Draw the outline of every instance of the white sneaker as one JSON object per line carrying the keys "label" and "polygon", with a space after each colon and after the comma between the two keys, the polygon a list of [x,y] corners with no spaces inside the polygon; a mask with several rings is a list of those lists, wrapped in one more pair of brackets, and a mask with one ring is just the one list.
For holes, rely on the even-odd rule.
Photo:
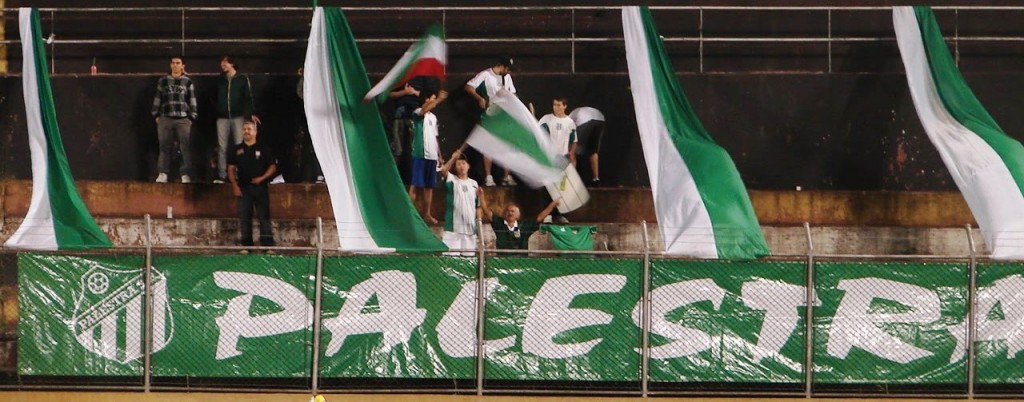
{"label": "white sneaker", "polygon": [[542,220],[542,223],[552,223],[552,217],[549,215]]}
{"label": "white sneaker", "polygon": [[492,176],[491,175],[487,175],[485,179],[485,186],[491,187],[496,185],[496,184]]}
{"label": "white sneaker", "polygon": [[222,184],[226,182],[222,179],[217,178],[219,179],[214,179],[213,182],[215,184]]}
{"label": "white sneaker", "polygon": [[508,175],[503,179],[502,184],[504,186],[517,186],[518,184],[514,178],[510,175]]}
{"label": "white sneaker", "polygon": [[155,181],[157,183],[167,183],[168,179],[167,174],[163,173],[160,173],[157,177]]}
{"label": "white sneaker", "polygon": [[189,175],[182,175],[181,178],[181,183],[186,184],[191,183],[191,179]]}
{"label": "white sneaker", "polygon": [[325,177],[321,175],[319,176],[317,176],[316,181],[317,184],[324,184],[325,182]]}

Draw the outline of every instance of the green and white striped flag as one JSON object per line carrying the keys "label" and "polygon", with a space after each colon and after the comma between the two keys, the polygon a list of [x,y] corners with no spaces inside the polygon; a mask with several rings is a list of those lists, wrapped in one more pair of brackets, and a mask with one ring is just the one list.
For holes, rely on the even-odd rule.
{"label": "green and white striped flag", "polygon": [[568,164],[566,157],[562,156],[552,143],[548,134],[544,131],[528,108],[512,93],[502,89],[489,99],[491,103],[467,139],[467,143],[503,166],[513,171],[530,187],[538,187],[561,180],[565,168]]}
{"label": "green and white striped flag", "polygon": [[357,252],[423,252],[448,250],[441,241],[434,236],[413,206],[403,186],[386,140],[383,122],[374,103],[363,103],[362,99],[370,87],[366,72],[352,33],[340,8],[318,8],[314,12],[304,67],[304,107],[315,152],[323,169],[335,216],[341,250]]}
{"label": "green and white striped flag", "polygon": [[910,90],[919,119],[969,206],[982,231],[983,236],[994,258],[1001,259],[1024,259],[1024,146],[1001,129],[975,96],[959,71],[944,41],[932,10],[926,6],[913,7],[895,7],[893,11],[894,27]]}
{"label": "green and white striped flag", "polygon": [[645,7],[624,7],[622,13],[627,59],[637,122],[650,179],[658,223],[666,254],[692,256],[702,258],[751,259],[770,254],[744,185],[733,162],[725,150],[716,144],[704,128],[685,97],[654,24],[650,11]]}
{"label": "green and white striped flag", "polygon": [[99,228],[77,192],[61,140],[52,96],[39,15],[37,10],[29,8],[20,8],[20,27],[23,55],[23,66],[22,79],[33,176],[33,187],[31,203],[25,219],[17,230],[5,243],[6,247],[41,250],[66,250],[111,247],[111,242]]}

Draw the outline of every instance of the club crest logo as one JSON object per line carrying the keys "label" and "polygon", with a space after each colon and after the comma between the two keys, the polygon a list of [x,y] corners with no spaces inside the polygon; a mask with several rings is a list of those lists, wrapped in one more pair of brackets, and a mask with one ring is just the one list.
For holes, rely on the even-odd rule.
{"label": "club crest logo", "polygon": [[[105,267],[94,267],[81,276],[79,292],[75,304],[75,310],[68,326],[80,344],[92,353],[123,364],[144,357],[145,328],[144,277],[141,270],[118,270]],[[166,277],[153,268],[152,272],[153,284],[153,336],[152,353],[161,350],[169,343],[173,335],[173,322],[168,301]]]}

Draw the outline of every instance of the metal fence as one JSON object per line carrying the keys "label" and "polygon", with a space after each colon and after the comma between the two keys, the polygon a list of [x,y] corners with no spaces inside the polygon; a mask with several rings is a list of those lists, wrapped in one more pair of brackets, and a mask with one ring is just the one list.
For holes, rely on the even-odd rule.
{"label": "metal fence", "polygon": [[[94,389],[313,392],[417,392],[664,395],[700,394],[817,396],[856,395],[959,396],[980,397],[1021,396],[1024,371],[1015,357],[1024,345],[1016,340],[1024,313],[1024,264],[986,261],[975,254],[948,256],[822,255],[815,253],[807,225],[808,252],[754,261],[678,259],[643,251],[493,250],[480,244],[472,258],[419,255],[353,255],[324,248],[322,224],[318,224],[315,246],[263,248],[245,256],[224,247],[162,247],[156,244],[82,253],[5,254],[0,260],[5,271],[19,270],[18,367],[6,367],[0,381],[8,389]],[[70,345],[86,350],[61,354]]]}
{"label": "metal fence", "polygon": [[[762,71],[863,72],[885,67],[863,65],[864,54],[898,59],[888,7],[670,6],[652,7],[665,40],[680,70],[697,72]],[[150,47],[161,54],[218,55],[228,48],[246,45],[245,54],[260,46],[268,46],[262,57],[299,55],[305,46],[311,9],[307,7],[130,7],[96,8],[42,8],[53,74],[82,74],[90,60],[109,58],[108,65],[128,62],[131,57],[147,57]],[[350,7],[344,8],[368,60],[383,52],[391,62],[406,44],[416,41],[426,23],[437,20],[445,27],[453,55],[470,55],[484,45],[491,52],[502,52],[542,60],[534,70],[556,73],[624,73],[624,63],[597,63],[599,67],[588,66],[622,48],[617,7],[595,6],[506,7]],[[993,56],[998,62],[978,62],[978,71],[989,70],[1022,53],[1024,38],[1012,23],[1002,26],[991,21],[1009,21],[1024,14],[1022,6],[966,6],[936,7],[958,64],[962,54],[969,57]],[[367,63],[371,74],[383,73],[390,64]],[[131,29],[141,23],[152,31],[141,36]],[[6,21],[13,21],[16,9],[2,9]],[[382,18],[406,23],[381,25]],[[6,39],[0,45],[17,45],[18,40]],[[796,64],[780,60],[787,58],[805,59]],[[510,20],[536,23],[503,23]],[[234,26],[224,21],[240,21]]]}

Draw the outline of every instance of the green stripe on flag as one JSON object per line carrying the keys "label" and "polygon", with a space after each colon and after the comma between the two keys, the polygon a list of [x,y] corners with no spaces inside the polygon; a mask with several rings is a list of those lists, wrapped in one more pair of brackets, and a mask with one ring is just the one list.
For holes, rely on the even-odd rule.
{"label": "green stripe on flag", "polygon": [[745,187],[732,160],[726,151],[716,144],[699,120],[685,96],[654,23],[650,10],[643,5],[640,9],[646,36],[653,80],[661,114],[669,136],[692,175],[712,222],[719,258],[732,259],[753,258],[770,254],[765,241]]}
{"label": "green stripe on flag", "polygon": [[915,6],[914,10],[925,47],[934,84],[946,110],[961,124],[976,134],[998,154],[1010,172],[1019,191],[1024,192],[1024,145],[1004,132],[973,93],[957,67],[943,38],[939,25],[931,8],[926,6]]}
{"label": "green stripe on flag", "polygon": [[543,166],[555,169],[559,169],[548,156],[537,141],[533,131],[526,127],[503,109],[498,106],[490,110],[496,110],[496,114],[485,113],[481,118],[480,125],[495,137],[517,149],[539,164]]}
{"label": "green stripe on flag", "polygon": [[370,90],[369,81],[353,36],[341,8],[323,8],[331,75],[341,115],[349,163],[361,214],[372,237],[378,246],[396,249],[401,252],[416,251],[423,252],[443,251],[447,248],[432,233],[414,208],[405,191],[386,140],[383,123],[374,103],[362,103],[362,96]]}
{"label": "green stripe on flag", "polygon": [[46,140],[48,194],[58,249],[83,249],[113,246],[110,241],[97,225],[77,192],[59,132],[46,59],[46,51],[41,30],[41,20],[37,9],[32,9],[32,27],[38,94],[42,124]]}

